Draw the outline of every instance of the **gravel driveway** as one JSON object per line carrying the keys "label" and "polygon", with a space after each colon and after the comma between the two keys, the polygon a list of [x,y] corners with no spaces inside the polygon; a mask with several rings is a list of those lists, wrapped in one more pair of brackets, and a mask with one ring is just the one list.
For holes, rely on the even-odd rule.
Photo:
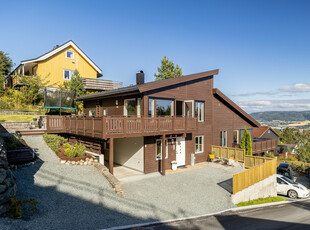
{"label": "gravel driveway", "polygon": [[240,171],[240,168],[225,170],[207,167],[185,172],[162,176],[146,176],[139,179],[122,182],[125,194],[125,199],[116,195],[104,177],[92,166],[69,166],[60,164],[58,159],[55,155],[45,144],[41,135],[31,137],[24,137],[25,141],[32,147],[37,149],[40,156],[41,161],[31,166],[13,171],[17,178],[18,196],[24,198],[30,197],[38,200],[40,213],[34,216],[29,220],[12,220],[8,218],[0,218],[0,229],[101,229],[116,226],[171,219],[181,217],[205,214],[229,208],[234,206],[230,201],[229,192],[217,184],[230,178],[234,172]]}

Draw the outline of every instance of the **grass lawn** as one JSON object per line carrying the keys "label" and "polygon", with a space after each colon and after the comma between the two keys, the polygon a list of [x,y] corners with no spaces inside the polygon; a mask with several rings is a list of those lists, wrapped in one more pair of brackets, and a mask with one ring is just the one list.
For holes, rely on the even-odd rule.
{"label": "grass lawn", "polygon": [[39,115],[22,115],[12,114],[6,115],[0,114],[0,122],[13,121],[32,121],[34,117],[36,117]]}
{"label": "grass lawn", "polygon": [[261,198],[253,200],[246,202],[241,202],[236,205],[239,207],[253,205],[261,204],[266,203],[278,202],[283,201],[288,201],[284,198],[280,197],[269,197],[267,198]]}

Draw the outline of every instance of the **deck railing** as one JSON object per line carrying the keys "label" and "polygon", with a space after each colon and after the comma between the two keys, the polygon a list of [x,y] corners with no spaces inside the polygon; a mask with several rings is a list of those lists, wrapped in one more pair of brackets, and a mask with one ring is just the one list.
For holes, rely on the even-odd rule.
{"label": "deck railing", "polygon": [[267,140],[255,142],[252,143],[252,150],[253,154],[258,153],[274,150],[277,148],[277,140],[273,139],[275,140]]}
{"label": "deck railing", "polygon": [[145,117],[136,118],[128,117],[67,117],[47,116],[47,132],[58,132],[69,133],[100,138],[107,138],[107,136],[116,135],[152,134],[164,132],[183,132],[195,130],[197,129],[197,118],[187,117],[155,117],[157,118]]}
{"label": "deck railing", "polygon": [[122,84],[123,83],[110,80],[99,79],[91,78],[82,78],[82,82],[85,89],[98,90],[110,90],[120,88],[122,87]]}

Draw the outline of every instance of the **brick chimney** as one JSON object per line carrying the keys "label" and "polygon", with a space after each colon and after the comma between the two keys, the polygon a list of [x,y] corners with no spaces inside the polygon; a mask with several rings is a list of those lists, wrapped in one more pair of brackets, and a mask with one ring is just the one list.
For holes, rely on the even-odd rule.
{"label": "brick chimney", "polygon": [[140,71],[136,73],[136,83],[137,85],[144,84],[144,73],[141,69]]}

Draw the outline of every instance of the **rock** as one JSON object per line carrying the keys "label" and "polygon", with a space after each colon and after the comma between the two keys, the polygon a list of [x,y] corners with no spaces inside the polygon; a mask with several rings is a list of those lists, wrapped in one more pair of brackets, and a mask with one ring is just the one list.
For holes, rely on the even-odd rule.
{"label": "rock", "polygon": [[16,194],[16,189],[15,187],[17,186],[13,186],[9,188],[5,193],[0,196],[0,205],[2,205],[2,204],[7,202],[11,196],[15,196]]}
{"label": "rock", "polygon": [[83,162],[78,163],[82,166],[84,165]]}
{"label": "rock", "polygon": [[7,187],[5,184],[0,184],[0,194],[4,193],[6,191]]}
{"label": "rock", "polygon": [[7,178],[4,180],[4,184],[8,187],[11,187],[13,185],[14,181],[13,182],[11,178]]}
{"label": "rock", "polygon": [[92,158],[89,160],[92,162],[95,160]]}
{"label": "rock", "polygon": [[97,163],[98,163],[98,159],[94,159],[94,162]]}
{"label": "rock", "polygon": [[82,163],[85,165],[86,165],[89,163],[87,162]]}
{"label": "rock", "polygon": [[86,157],[86,161],[89,161],[91,159],[87,158]]}
{"label": "rock", "polygon": [[81,161],[80,159],[80,162],[84,162],[83,158]]}
{"label": "rock", "polygon": [[7,204],[2,204],[4,205],[0,205],[0,215],[1,217],[5,217],[6,216],[9,205]]}
{"label": "rock", "polygon": [[7,173],[5,169],[1,168],[0,169],[0,183],[2,183],[7,176]]}
{"label": "rock", "polygon": [[71,164],[73,165],[76,165],[76,162],[74,161],[73,160]]}
{"label": "rock", "polygon": [[61,165],[62,164],[65,164],[66,162],[66,160],[60,160]]}
{"label": "rock", "polygon": [[64,164],[66,165],[70,165],[70,163],[68,161]]}

